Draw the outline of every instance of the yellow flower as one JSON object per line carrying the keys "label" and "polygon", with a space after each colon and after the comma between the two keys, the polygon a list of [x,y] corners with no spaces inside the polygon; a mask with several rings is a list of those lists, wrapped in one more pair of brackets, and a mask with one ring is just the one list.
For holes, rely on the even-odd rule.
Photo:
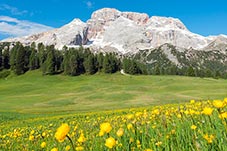
{"label": "yellow flower", "polygon": [[104,132],[100,130],[99,135],[99,136],[103,136],[105,133]]}
{"label": "yellow flower", "polygon": [[33,135],[35,132],[33,129],[30,133],[30,135]]}
{"label": "yellow flower", "polygon": [[227,103],[227,98],[223,98],[225,99],[223,100],[226,105]]}
{"label": "yellow flower", "polygon": [[203,136],[204,140],[205,138],[210,145],[212,143],[214,138],[215,138],[214,135],[210,135],[210,136],[207,134],[206,134]]}
{"label": "yellow flower", "polygon": [[213,111],[213,109],[208,107],[205,107],[202,112],[203,114],[207,115],[211,115]]}
{"label": "yellow flower", "polygon": [[59,142],[63,142],[66,136],[70,130],[70,126],[69,128],[68,124],[64,124],[66,123],[63,124],[58,128],[56,134],[55,132],[55,137]]}
{"label": "yellow flower", "polygon": [[42,137],[45,137],[46,135],[46,133],[44,131],[42,134]]}
{"label": "yellow flower", "polygon": [[33,141],[34,140],[34,136],[32,135],[30,135],[29,138],[30,141]]}
{"label": "yellow flower", "polygon": [[157,146],[161,146],[162,144],[161,140],[160,142],[159,140],[158,142],[154,144]]}
{"label": "yellow flower", "polygon": [[132,114],[128,114],[127,116],[127,120],[128,118],[129,120],[133,118],[135,116]]}
{"label": "yellow flower", "polygon": [[77,146],[79,147],[76,147],[76,151],[83,151],[84,149],[85,148],[81,146]]}
{"label": "yellow flower", "polygon": [[177,118],[182,118],[181,114],[177,114]]}
{"label": "yellow flower", "polygon": [[86,137],[85,139],[83,132],[81,135],[80,133],[80,136],[77,141],[80,143],[82,143],[86,141]]}
{"label": "yellow flower", "polygon": [[193,130],[194,130],[198,127],[196,125],[192,125],[191,128]]}
{"label": "yellow flower", "polygon": [[223,108],[225,106],[225,102],[221,100],[214,100],[213,102],[213,106],[217,108]]}
{"label": "yellow flower", "polygon": [[109,133],[112,129],[111,125],[109,125],[111,124],[107,122],[105,123],[100,124],[100,130],[105,133]]}
{"label": "yellow flower", "polygon": [[71,147],[70,147],[68,144],[65,148],[66,151],[69,151]]}
{"label": "yellow flower", "polygon": [[227,118],[227,112],[222,112],[224,113],[219,114],[219,118],[223,119]]}
{"label": "yellow flower", "polygon": [[51,151],[58,151],[58,149],[56,148],[52,148]]}
{"label": "yellow flower", "polygon": [[143,151],[154,151],[151,149],[146,149]]}
{"label": "yellow flower", "polygon": [[45,148],[46,146],[46,142],[42,142],[40,146],[42,147],[40,148]]}
{"label": "yellow flower", "polygon": [[123,135],[124,131],[124,130],[125,129],[121,128],[116,132],[118,133],[116,133],[118,137],[121,137]]}
{"label": "yellow flower", "polygon": [[107,146],[109,148],[113,148],[116,144],[116,142],[114,138],[112,137],[110,137],[106,139],[105,146]]}
{"label": "yellow flower", "polygon": [[134,139],[131,137],[129,141],[130,143],[134,142]]}
{"label": "yellow flower", "polygon": [[130,122],[127,126],[127,128],[128,130],[133,129],[133,126]]}
{"label": "yellow flower", "polygon": [[195,100],[190,100],[190,104],[194,104],[195,102]]}

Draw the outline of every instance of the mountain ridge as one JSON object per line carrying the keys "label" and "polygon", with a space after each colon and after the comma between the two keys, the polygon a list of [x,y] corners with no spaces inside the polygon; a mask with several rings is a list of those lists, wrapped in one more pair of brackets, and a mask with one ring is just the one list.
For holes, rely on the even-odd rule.
{"label": "mountain ridge", "polygon": [[92,13],[91,18],[86,23],[77,18],[74,19],[69,23],[61,27],[45,32],[29,36],[7,39],[0,41],[3,42],[14,42],[18,41],[26,45],[28,45],[33,42],[40,43],[44,43],[44,45],[55,45],[56,49],[61,49],[65,45],[69,47],[77,47],[81,45],[89,48],[94,51],[113,51],[122,54],[130,53],[135,54],[140,50],[150,49],[154,49],[159,47],[166,43],[185,49],[193,49],[202,51],[216,49],[223,50],[227,49],[226,45],[227,43],[227,36],[225,35],[211,36],[205,37],[201,35],[190,32],[184,24],[179,19],[170,17],[149,16],[145,13],[129,12],[122,12],[113,8],[103,8]]}

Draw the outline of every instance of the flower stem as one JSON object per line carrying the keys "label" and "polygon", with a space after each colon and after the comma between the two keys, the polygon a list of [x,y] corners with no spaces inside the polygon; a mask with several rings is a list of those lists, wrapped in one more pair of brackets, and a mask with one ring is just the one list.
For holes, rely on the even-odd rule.
{"label": "flower stem", "polygon": [[66,136],[69,140],[71,144],[74,151],[76,151],[74,146],[73,143],[72,139],[67,135]]}

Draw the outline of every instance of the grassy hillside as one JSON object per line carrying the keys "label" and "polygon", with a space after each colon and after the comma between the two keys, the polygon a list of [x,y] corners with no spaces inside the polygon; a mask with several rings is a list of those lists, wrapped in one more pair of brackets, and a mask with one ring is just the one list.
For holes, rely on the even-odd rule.
{"label": "grassy hillside", "polygon": [[198,78],[174,76],[125,76],[118,73],[110,75],[103,74],[99,74],[91,76],[86,76],[84,75],[76,77],[72,77],[60,75],[52,76],[42,76],[41,71],[32,71],[20,76],[14,77],[10,77],[6,79],[0,79],[0,112],[40,113],[57,113],[68,112],[93,111],[124,108],[142,106],[147,106],[156,104],[173,103],[177,103],[190,100],[191,99],[201,100],[210,99],[222,99],[227,96],[227,80],[220,79]]}

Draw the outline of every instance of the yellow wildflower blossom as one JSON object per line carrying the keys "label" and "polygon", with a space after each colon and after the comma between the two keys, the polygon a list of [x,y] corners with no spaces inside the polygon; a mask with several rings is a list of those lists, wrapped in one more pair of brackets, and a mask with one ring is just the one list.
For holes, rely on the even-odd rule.
{"label": "yellow wildflower blossom", "polygon": [[211,115],[213,111],[213,108],[205,107],[202,112],[203,114],[207,115]]}
{"label": "yellow wildflower blossom", "polygon": [[105,123],[100,124],[100,130],[105,133],[109,133],[112,129],[111,125],[109,125],[111,124],[107,122]]}
{"label": "yellow wildflower blossom", "polygon": [[217,108],[222,108],[226,105],[224,101],[220,100],[214,100],[213,102],[213,106]]}
{"label": "yellow wildflower blossom", "polygon": [[116,132],[118,133],[116,133],[118,137],[121,137],[123,135],[124,131],[124,130],[125,129],[121,128]]}
{"label": "yellow wildflower blossom", "polygon": [[191,128],[193,130],[194,130],[198,127],[196,125],[192,125]]}
{"label": "yellow wildflower blossom", "polygon": [[207,134],[206,134],[203,136],[204,140],[205,138],[210,145],[212,143],[214,138],[215,138],[214,135],[210,135],[210,136]]}
{"label": "yellow wildflower blossom", "polygon": [[40,148],[45,148],[46,146],[46,142],[42,142],[40,146],[42,147]]}
{"label": "yellow wildflower blossom", "polygon": [[58,151],[58,149],[56,148],[52,148],[51,151]]}
{"label": "yellow wildflower blossom", "polygon": [[63,124],[58,128],[56,134],[55,132],[55,137],[59,142],[63,142],[66,137],[66,136],[70,130],[70,126],[69,128],[68,124],[64,124],[66,123]]}
{"label": "yellow wildflower blossom", "polygon": [[110,137],[106,139],[105,147],[106,146],[109,148],[113,148],[116,144],[116,142],[114,138],[112,137]]}
{"label": "yellow wildflower blossom", "polygon": [[68,144],[65,148],[66,151],[69,151],[71,147],[70,147]]}

